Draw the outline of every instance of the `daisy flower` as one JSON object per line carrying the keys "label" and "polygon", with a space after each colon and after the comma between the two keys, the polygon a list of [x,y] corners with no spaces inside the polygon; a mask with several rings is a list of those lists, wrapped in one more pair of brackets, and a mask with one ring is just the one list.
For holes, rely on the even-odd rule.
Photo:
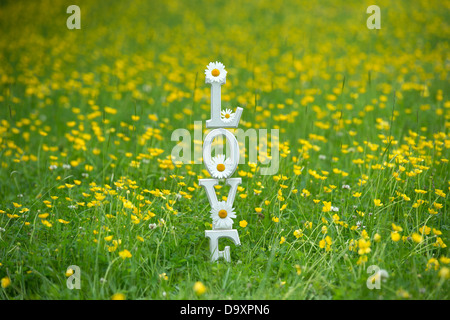
{"label": "daisy flower", "polygon": [[228,123],[230,122],[234,119],[235,113],[233,113],[231,109],[228,109],[221,111],[221,120],[226,123]]}
{"label": "daisy flower", "polygon": [[231,229],[234,221],[232,219],[236,218],[236,214],[234,213],[233,208],[224,201],[219,201],[216,206],[212,208],[210,217],[213,221],[213,229]]}
{"label": "daisy flower", "polygon": [[224,154],[219,154],[211,159],[212,164],[207,167],[209,167],[209,171],[213,178],[221,179],[226,178],[232,174],[233,164],[231,159],[230,158],[226,158],[226,160]]}
{"label": "daisy flower", "polygon": [[206,83],[212,83],[217,82],[221,84],[224,84],[226,80],[226,76],[227,72],[225,69],[225,67],[222,63],[215,61],[217,62],[210,62],[205,70],[206,79]]}

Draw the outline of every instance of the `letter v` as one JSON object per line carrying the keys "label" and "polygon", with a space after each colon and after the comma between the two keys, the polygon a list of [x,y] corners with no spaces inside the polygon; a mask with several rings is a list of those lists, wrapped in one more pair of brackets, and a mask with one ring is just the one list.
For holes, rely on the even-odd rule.
{"label": "letter v", "polygon": [[[218,185],[218,179],[199,179],[199,185],[204,186],[210,204],[212,208],[217,206],[218,202],[217,196],[215,192],[214,186]],[[242,180],[241,178],[227,178],[226,182],[230,187],[229,193],[227,199],[227,204],[232,207],[234,202],[235,196],[237,191],[237,187],[241,184]]]}

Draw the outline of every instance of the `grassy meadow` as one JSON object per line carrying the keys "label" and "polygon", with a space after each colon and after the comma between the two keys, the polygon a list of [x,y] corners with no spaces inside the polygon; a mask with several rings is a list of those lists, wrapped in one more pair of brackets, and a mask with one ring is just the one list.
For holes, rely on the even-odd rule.
{"label": "grassy meadow", "polygon": [[[0,299],[449,299],[450,259],[449,251],[450,123],[449,71],[450,1],[271,1],[76,1],[81,10],[81,30],[66,28],[68,1],[37,1],[1,1],[0,7]],[[231,245],[231,262],[211,263],[205,230],[211,229],[210,205],[198,179],[209,177],[203,164],[174,164],[171,159],[173,130],[183,128],[194,132],[194,122],[210,119],[210,86],[205,84],[204,71],[209,61],[220,61],[227,67],[227,82],[222,88],[222,108],[243,107],[240,129],[280,129],[279,171],[273,176],[260,175],[261,163],[240,164],[233,177],[242,177],[234,205],[237,216],[234,223],[242,244],[238,247],[223,239],[220,246]],[[381,29],[367,29],[367,6],[374,4],[381,8]],[[72,264],[81,269],[81,289],[68,290],[66,284]],[[378,266],[381,289],[368,289],[369,266]],[[228,188],[216,188],[218,198],[226,199]]]}

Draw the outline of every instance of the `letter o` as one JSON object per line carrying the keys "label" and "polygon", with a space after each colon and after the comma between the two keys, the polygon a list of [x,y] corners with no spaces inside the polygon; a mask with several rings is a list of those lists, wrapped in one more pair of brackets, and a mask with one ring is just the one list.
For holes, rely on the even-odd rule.
{"label": "letter o", "polygon": [[212,175],[209,168],[212,163],[211,152],[212,141],[219,135],[224,135],[230,148],[230,160],[232,161],[233,165],[232,169],[230,173],[226,178],[232,176],[236,169],[239,162],[239,158],[240,156],[239,151],[239,147],[238,142],[235,136],[229,131],[220,127],[219,129],[215,129],[210,132],[205,138],[203,145],[203,160],[206,168],[212,177]]}

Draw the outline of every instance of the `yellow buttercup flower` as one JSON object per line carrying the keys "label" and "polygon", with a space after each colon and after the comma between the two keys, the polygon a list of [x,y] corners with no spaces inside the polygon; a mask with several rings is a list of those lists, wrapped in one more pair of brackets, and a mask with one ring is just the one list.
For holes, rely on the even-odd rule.
{"label": "yellow buttercup flower", "polygon": [[120,293],[115,293],[111,298],[111,300],[126,300],[126,296],[124,294]]}
{"label": "yellow buttercup flower", "polygon": [[300,265],[296,264],[295,266],[297,275],[300,275],[302,271]]}
{"label": "yellow buttercup flower", "polygon": [[449,264],[450,262],[450,258],[448,258],[444,256],[441,256],[443,257],[439,257],[441,258],[439,259],[442,264]]}
{"label": "yellow buttercup flower", "polygon": [[324,203],[322,210],[323,212],[327,212],[331,211],[331,202],[323,201],[323,205]]}
{"label": "yellow buttercup flower", "polygon": [[295,230],[293,234],[294,234],[294,235],[297,239],[303,236],[303,232],[302,229],[298,229],[296,230]]}
{"label": "yellow buttercup flower", "polygon": [[203,283],[199,281],[198,281],[194,284],[193,288],[194,292],[199,296],[204,294],[207,290],[206,286]]}
{"label": "yellow buttercup flower", "polygon": [[166,273],[161,273],[163,274],[159,274],[159,278],[166,281],[168,280],[168,277]]}
{"label": "yellow buttercup flower", "polygon": [[132,255],[129,251],[125,249],[125,250],[119,252],[119,256],[123,259],[130,258],[132,257]]}
{"label": "yellow buttercup flower", "polygon": [[427,263],[426,268],[425,270],[427,271],[431,269],[438,270],[440,265],[439,266],[439,262],[436,258],[433,258],[429,259]]}
{"label": "yellow buttercup flower", "polygon": [[380,242],[381,241],[381,237],[377,232],[374,236],[374,241],[376,242]]}
{"label": "yellow buttercup flower", "polygon": [[382,204],[380,199],[374,199],[373,202],[374,200],[374,204],[376,207],[380,207],[383,206],[383,202]]}
{"label": "yellow buttercup flower", "polygon": [[391,239],[395,242],[399,241],[401,238],[400,234],[397,232],[391,232]]}
{"label": "yellow buttercup flower", "polygon": [[7,288],[11,283],[11,281],[9,277],[5,277],[1,279],[1,287],[3,288]]}
{"label": "yellow buttercup flower", "polygon": [[359,239],[358,243],[359,251],[358,249],[358,254],[361,255],[367,254],[371,252],[370,245],[370,241],[366,241],[365,239]]}
{"label": "yellow buttercup flower", "polygon": [[446,267],[442,267],[439,271],[437,275],[443,279],[450,279],[450,269]]}
{"label": "yellow buttercup flower", "polygon": [[65,272],[66,277],[68,277],[74,274],[74,270],[72,269],[67,269],[66,274]]}
{"label": "yellow buttercup flower", "polygon": [[420,234],[416,233],[413,233],[413,235],[411,237],[414,242],[418,243],[422,242],[423,238]]}
{"label": "yellow buttercup flower", "polygon": [[321,248],[325,248],[326,243],[327,242],[323,239],[319,241],[319,247]]}

